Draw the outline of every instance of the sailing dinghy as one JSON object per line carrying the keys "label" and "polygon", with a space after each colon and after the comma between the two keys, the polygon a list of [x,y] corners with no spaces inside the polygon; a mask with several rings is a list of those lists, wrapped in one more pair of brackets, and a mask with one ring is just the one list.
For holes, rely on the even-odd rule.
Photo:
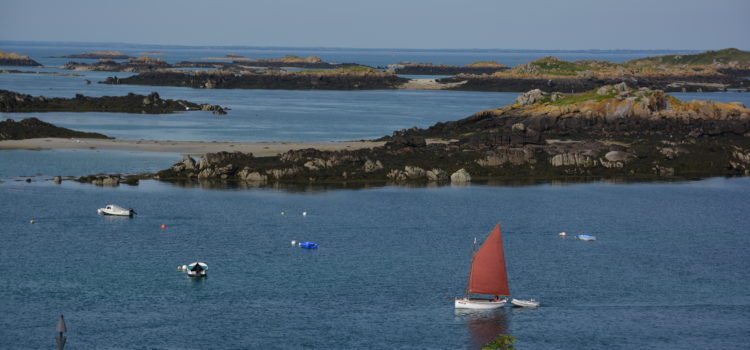
{"label": "sailing dinghy", "polygon": [[[468,309],[492,309],[501,307],[506,305],[509,294],[510,296],[500,226],[498,223],[481,246],[478,251],[475,251],[476,245],[476,238],[472,250],[472,258],[470,271],[465,298],[455,298],[455,308]],[[495,295],[496,299],[469,298],[473,294]]]}

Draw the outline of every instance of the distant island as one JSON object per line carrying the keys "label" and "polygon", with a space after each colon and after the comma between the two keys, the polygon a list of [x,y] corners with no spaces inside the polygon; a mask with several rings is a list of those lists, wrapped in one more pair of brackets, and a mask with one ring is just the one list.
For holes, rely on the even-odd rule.
{"label": "distant island", "polygon": [[634,87],[645,87],[673,92],[688,91],[724,91],[730,88],[734,88],[747,90],[750,86],[747,78],[750,74],[750,53],[736,49],[726,49],[718,51],[709,51],[692,55],[677,55],[661,56],[637,59],[618,64],[605,61],[587,60],[571,62],[553,57],[546,57],[527,63],[518,65],[509,70],[486,75],[460,74],[454,77],[439,80],[439,82],[450,83],[463,82],[454,90],[497,91],[525,91],[538,88],[547,91],[580,92],[624,81]]}
{"label": "distant island", "polygon": [[345,66],[340,68],[327,70],[308,70],[295,72],[253,71],[234,72],[228,71],[207,71],[189,72],[165,71],[146,72],[125,78],[110,77],[100,83],[109,84],[155,85],[162,86],[176,86],[196,88],[221,89],[293,89],[316,90],[354,90],[377,89],[395,89],[409,80],[398,76],[392,72],[384,72],[365,66]]}
{"label": "distant island", "polygon": [[0,66],[41,66],[41,64],[31,59],[27,56],[24,56],[13,52],[7,53],[9,52],[0,51]]}
{"label": "distant island", "polygon": [[217,105],[199,104],[183,100],[161,99],[157,92],[153,92],[147,96],[131,93],[125,96],[114,96],[90,97],[78,94],[73,98],[49,98],[41,96],[36,97],[5,90],[0,90],[0,112],[51,112],[55,111],[64,112],[109,112],[155,114],[171,113],[180,111],[201,110],[212,111],[216,114],[226,114],[223,107]]}
{"label": "distant island", "polygon": [[[182,62],[170,64],[160,59],[148,57],[133,58],[121,63],[110,60],[101,60],[92,64],[69,62],[63,69],[136,72],[141,74],[126,78],[110,77],[102,83],[205,88],[293,89],[330,89],[347,90],[370,89],[446,89],[468,91],[522,92],[534,89],[572,93],[585,91],[625,81],[632,87],[643,87],[670,92],[743,90],[750,91],[750,53],[733,48],[690,55],[657,56],[618,63],[594,60],[586,60],[571,62],[553,57],[546,57],[510,68],[493,61],[482,61],[463,66],[449,66],[420,63],[394,65],[385,70],[354,64],[336,64],[323,62],[316,56],[307,57],[285,56],[279,59],[249,60],[230,55],[232,62]],[[398,74],[447,74],[458,72],[452,77],[440,79],[402,79]],[[296,72],[283,72],[280,67],[320,67]],[[184,72],[183,68],[209,68],[210,70]]]}
{"label": "distant island", "polygon": [[412,75],[446,75],[469,74],[492,74],[510,69],[511,68],[495,61],[477,61],[464,66],[444,65],[437,65],[430,63],[421,63],[403,62],[398,64],[390,65],[386,68],[394,70],[397,74]]}
{"label": "distant island", "polygon": [[459,183],[478,181],[618,178],[623,179],[684,179],[717,176],[750,175],[750,109],[739,103],[722,103],[707,101],[681,101],[661,91],[645,88],[635,89],[621,83],[578,94],[549,93],[533,90],[520,95],[514,104],[480,112],[461,120],[436,124],[430,128],[402,130],[382,139],[385,145],[355,150],[324,151],[315,149],[292,150],[275,156],[257,157],[250,153],[232,152],[207,153],[199,161],[187,156],[170,168],[154,174],[140,174],[140,178],[152,178],[168,181],[231,181],[256,184],[285,183]]}
{"label": "distant island", "polygon": [[7,119],[4,121],[0,121],[0,140],[17,140],[35,138],[45,138],[49,137],[60,138],[77,138],[100,139],[111,139],[108,136],[97,133],[83,132],[60,127],[42,121],[36,118],[28,118],[17,122],[12,119]]}
{"label": "distant island", "polygon": [[128,59],[132,58],[132,57],[123,53],[119,51],[94,51],[90,52],[86,52],[86,53],[62,56],[62,58],[74,58],[95,59]]}

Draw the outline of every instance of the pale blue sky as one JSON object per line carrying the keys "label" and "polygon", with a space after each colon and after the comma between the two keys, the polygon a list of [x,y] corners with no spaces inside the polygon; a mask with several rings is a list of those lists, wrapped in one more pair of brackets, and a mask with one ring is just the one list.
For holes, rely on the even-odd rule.
{"label": "pale blue sky", "polygon": [[371,48],[421,48],[568,49],[715,49],[729,47],[750,49],[750,0],[539,0],[527,1],[505,0],[434,0],[430,1],[390,0],[369,1],[347,0],[202,0],[1,0],[0,5],[0,40],[111,42],[192,45],[301,46]]}

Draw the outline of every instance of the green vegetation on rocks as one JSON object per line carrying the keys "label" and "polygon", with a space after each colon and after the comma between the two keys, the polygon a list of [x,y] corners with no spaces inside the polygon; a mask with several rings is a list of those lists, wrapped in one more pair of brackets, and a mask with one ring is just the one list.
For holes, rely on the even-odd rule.
{"label": "green vegetation on rocks", "polygon": [[734,48],[728,48],[716,51],[707,51],[696,54],[678,55],[669,55],[650,57],[630,60],[624,63],[625,66],[657,66],[664,65],[668,66],[685,65],[691,66],[696,65],[711,65],[734,66],[750,66],[750,52],[741,50]]}
{"label": "green vegetation on rocks", "polygon": [[16,53],[0,51],[0,65],[5,66],[41,66],[41,64],[31,59],[27,56],[21,55]]}

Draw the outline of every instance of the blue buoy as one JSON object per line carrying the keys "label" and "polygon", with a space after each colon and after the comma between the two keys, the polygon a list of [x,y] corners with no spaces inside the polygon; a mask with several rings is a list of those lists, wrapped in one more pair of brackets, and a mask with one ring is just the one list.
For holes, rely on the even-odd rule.
{"label": "blue buoy", "polygon": [[304,241],[306,242],[300,242],[299,245],[301,248],[310,249],[316,249],[318,246],[318,244],[314,242],[310,242]]}

